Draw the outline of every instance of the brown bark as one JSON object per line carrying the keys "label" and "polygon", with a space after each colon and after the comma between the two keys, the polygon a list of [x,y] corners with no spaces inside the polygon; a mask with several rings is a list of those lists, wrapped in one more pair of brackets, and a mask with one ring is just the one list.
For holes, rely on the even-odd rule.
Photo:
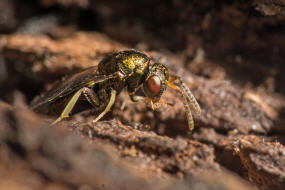
{"label": "brown bark", "polygon": [[[0,17],[5,14],[5,18],[0,24],[0,135],[0,189],[81,189],[190,189],[281,189],[285,189],[285,131],[284,54],[284,2],[259,0],[248,2],[240,1],[230,2],[200,1],[188,3],[183,1],[160,2],[152,1],[138,1],[134,4],[130,1],[90,1],[86,0],[68,1],[56,1],[44,0],[24,5],[17,1],[0,1]],[[90,110],[74,115],[54,126],[49,125],[55,118],[34,113],[28,106],[32,99],[49,89],[53,85],[60,82],[69,75],[98,64],[104,55],[110,52],[133,48],[137,48],[153,58],[153,62],[160,62],[166,65],[172,73],[182,77],[197,99],[202,109],[201,116],[194,114],[195,128],[193,132],[188,131],[184,108],[179,93],[169,88],[162,96],[162,100],[172,105],[162,105],[153,110],[143,102],[131,103],[127,94],[123,91],[117,99],[113,108],[100,122],[92,123],[95,114]],[[38,15],[38,9],[52,14],[45,16]],[[124,101],[127,102],[125,109],[120,109]]]}

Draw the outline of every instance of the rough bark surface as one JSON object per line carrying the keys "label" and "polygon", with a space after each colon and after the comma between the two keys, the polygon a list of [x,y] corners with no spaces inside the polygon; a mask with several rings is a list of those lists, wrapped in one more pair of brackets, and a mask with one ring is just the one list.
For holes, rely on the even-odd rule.
{"label": "rough bark surface", "polygon": [[[285,23],[284,0],[226,1],[138,1],[134,1],[44,0],[27,2],[0,0],[0,176],[0,189],[183,189],[225,189],[229,190],[242,189],[285,189],[285,79],[284,75],[285,45],[284,29]],[[184,108],[179,93],[168,88],[161,99],[171,105],[162,104],[154,110],[143,102],[132,103],[124,90],[117,98],[113,110],[97,123],[92,123],[96,113],[89,110],[76,114],[54,126],[49,126],[56,118],[34,113],[29,107],[30,102],[36,97],[70,75],[97,64],[108,53],[133,48],[140,50],[152,57],[153,61],[165,64],[171,72],[182,77],[197,99],[202,109],[201,116],[194,114],[195,128],[192,133],[187,128]],[[125,109],[120,108],[125,101]]]}

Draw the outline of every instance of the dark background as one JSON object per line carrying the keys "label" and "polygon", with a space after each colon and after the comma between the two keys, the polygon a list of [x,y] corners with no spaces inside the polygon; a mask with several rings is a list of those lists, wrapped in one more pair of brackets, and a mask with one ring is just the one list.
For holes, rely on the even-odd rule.
{"label": "dark background", "polygon": [[[250,189],[254,186],[261,189],[285,189],[285,179],[285,134],[285,0],[224,1],[206,0],[201,1],[165,0],[136,0],[101,0],[0,0],[0,162],[3,178],[0,182],[0,189],[83,189],[170,189],[174,187],[181,189],[191,186],[195,189]],[[49,123],[55,118],[37,115],[30,110],[28,106],[33,99],[63,77],[77,72],[85,68],[98,63],[107,52],[134,48],[146,53],[155,60],[166,64],[172,72],[182,76],[200,103],[203,112],[201,116],[194,115],[196,128],[192,133],[187,131],[183,106],[177,94],[172,91],[165,93],[165,100],[172,102],[176,105],[154,111],[143,104],[131,104],[123,111],[119,109],[124,97],[119,97],[113,110],[103,121],[96,124],[90,124],[95,115],[88,112],[76,115],[57,127],[50,127]]]}

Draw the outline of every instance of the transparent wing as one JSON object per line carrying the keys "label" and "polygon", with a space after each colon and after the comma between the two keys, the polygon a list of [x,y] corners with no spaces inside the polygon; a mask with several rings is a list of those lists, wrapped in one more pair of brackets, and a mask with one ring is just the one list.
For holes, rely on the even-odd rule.
{"label": "transparent wing", "polygon": [[58,85],[54,87],[45,93],[36,98],[32,103],[31,106],[33,109],[42,105],[51,103],[61,98],[63,98],[77,91],[83,87],[90,87],[101,82],[103,82],[111,78],[114,78],[114,75],[107,76],[98,74],[97,67],[95,66],[96,67],[91,67],[79,73],[73,75],[69,78]]}

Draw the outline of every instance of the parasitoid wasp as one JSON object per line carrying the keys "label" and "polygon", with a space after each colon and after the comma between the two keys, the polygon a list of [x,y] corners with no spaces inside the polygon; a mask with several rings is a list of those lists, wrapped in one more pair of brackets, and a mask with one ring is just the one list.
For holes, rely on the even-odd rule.
{"label": "parasitoid wasp", "polygon": [[[109,54],[100,62],[98,66],[91,67],[72,76],[42,95],[35,98],[31,105],[32,109],[37,112],[50,115],[59,114],[61,115],[52,123],[54,124],[69,116],[74,109],[77,102],[83,98],[97,111],[100,113],[92,122],[96,122],[102,118],[111,108],[115,101],[117,95],[126,87],[131,100],[135,102],[142,100],[150,103],[151,104],[159,102],[161,96],[168,86],[180,92],[185,109],[189,129],[193,131],[194,123],[190,107],[191,105],[199,115],[201,111],[199,104],[181,77],[169,74],[167,67],[160,63],[155,63],[151,64],[151,58],[146,55],[145,54],[135,50],[127,50]],[[140,96],[136,95],[137,90],[142,86],[145,96]],[[177,81],[177,85],[173,84]],[[61,114],[57,112],[60,110]]]}

